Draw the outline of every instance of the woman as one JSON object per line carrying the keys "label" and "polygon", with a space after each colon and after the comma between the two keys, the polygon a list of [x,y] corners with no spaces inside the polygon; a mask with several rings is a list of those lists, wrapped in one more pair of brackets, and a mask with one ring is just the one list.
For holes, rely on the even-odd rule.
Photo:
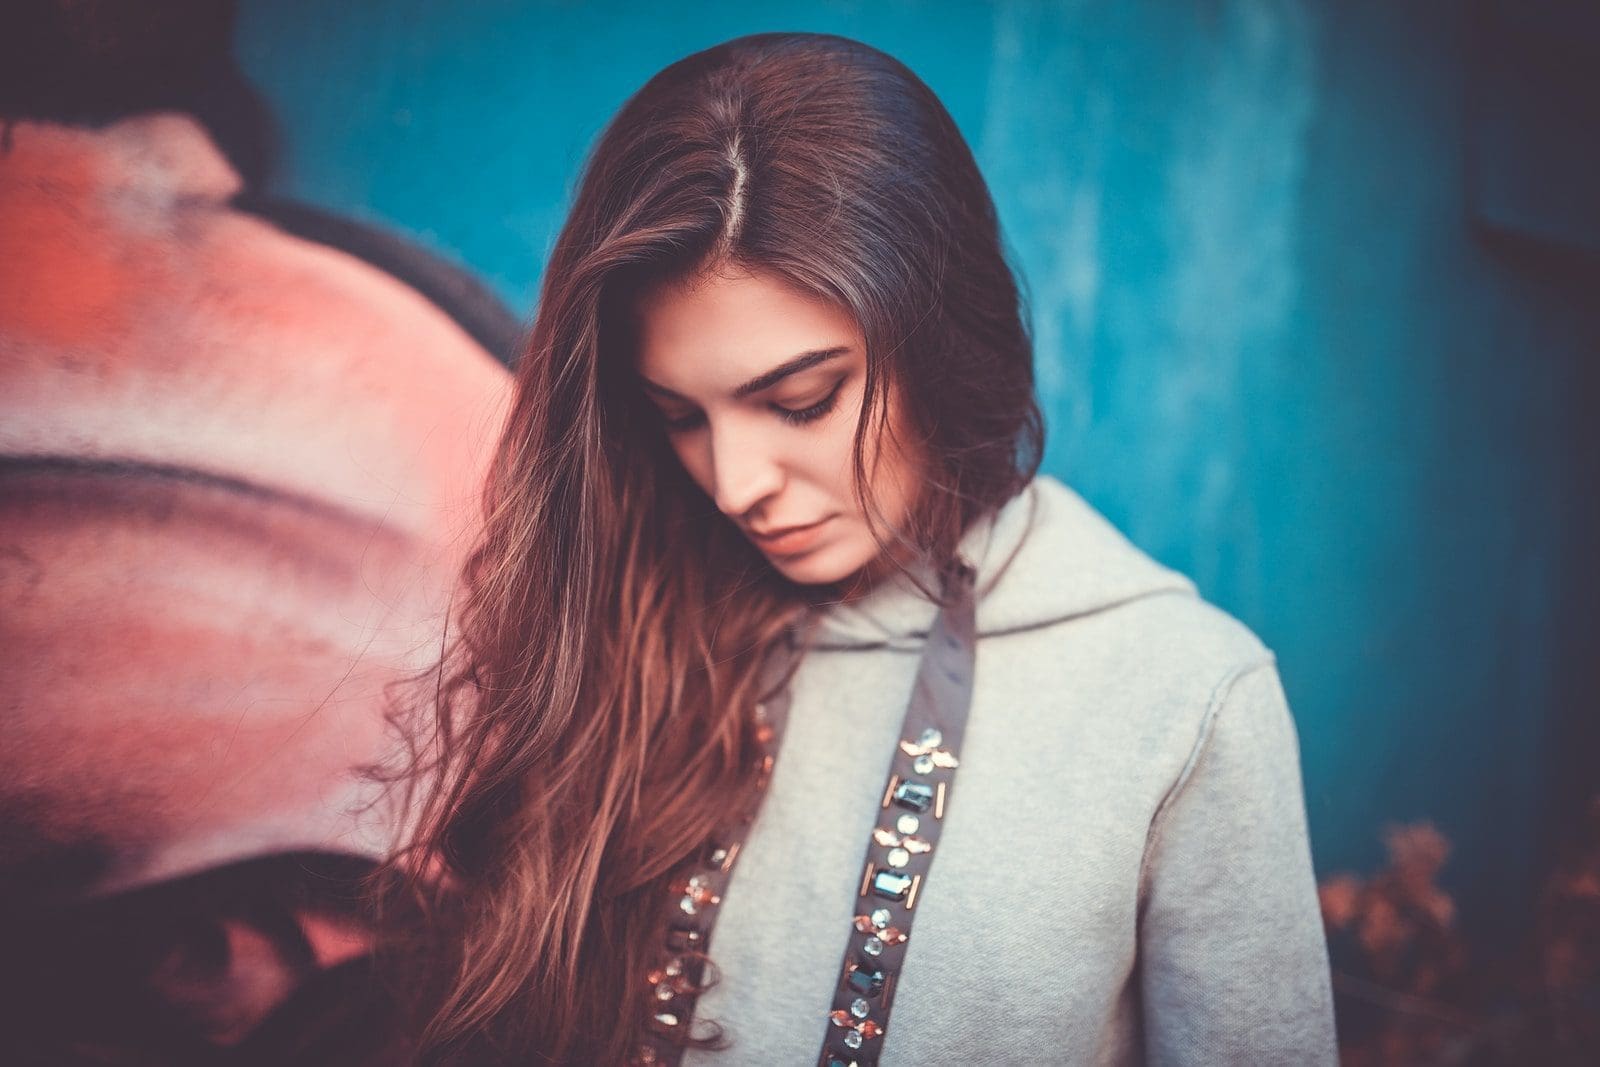
{"label": "woman", "polygon": [[436,1062],[933,1063],[1333,1062],[1327,963],[1305,830],[1296,738],[1270,652],[1242,625],[1198,599],[1191,582],[1144,557],[1060,481],[1036,474],[1044,435],[1031,375],[1031,346],[985,184],[955,124],[929,89],[899,62],[858,42],[826,35],[761,33],[674,62],[628,101],[601,136],[552,255],[507,427],[486,488],[486,531],[466,570],[460,621],[429,694],[439,713],[415,834],[393,883],[428,902],[453,966],[432,968],[422,1045]]}

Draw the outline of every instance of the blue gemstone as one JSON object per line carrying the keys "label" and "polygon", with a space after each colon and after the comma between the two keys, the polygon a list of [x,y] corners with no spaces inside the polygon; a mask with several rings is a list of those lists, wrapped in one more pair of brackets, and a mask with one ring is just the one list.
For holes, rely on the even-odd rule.
{"label": "blue gemstone", "polygon": [[918,812],[926,812],[932,805],[934,797],[934,789],[926,783],[914,780],[908,780],[901,783],[895,790],[893,796],[894,802],[904,808]]}
{"label": "blue gemstone", "polygon": [[853,991],[863,996],[876,996],[882,991],[885,980],[884,973],[874,968],[858,964],[851,964],[847,974],[846,982]]}
{"label": "blue gemstone", "polygon": [[912,877],[893,870],[886,870],[875,873],[872,882],[872,890],[878,896],[895,902],[904,899],[912,884]]}

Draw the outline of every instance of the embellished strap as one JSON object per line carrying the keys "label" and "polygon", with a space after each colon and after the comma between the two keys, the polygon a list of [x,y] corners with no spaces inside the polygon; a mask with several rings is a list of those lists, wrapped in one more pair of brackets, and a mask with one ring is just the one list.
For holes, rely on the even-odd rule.
{"label": "embellished strap", "polygon": [[690,1027],[698,998],[704,987],[705,967],[712,931],[739,855],[769,783],[787,721],[792,696],[789,685],[776,689],[795,651],[786,640],[764,659],[761,690],[771,695],[753,707],[759,763],[757,785],[751,804],[721,829],[699,858],[675,875],[667,907],[665,957],[647,976],[652,999],[651,1033],[635,1052],[631,1064],[674,1067],[682,1061],[684,1036]]}
{"label": "embellished strap", "polygon": [[[865,1067],[878,1061],[918,899],[928,875],[950,792],[971,699],[976,645],[974,569],[960,560],[943,592],[947,603],[930,630],[891,764],[858,889],[856,911],[820,1053],[821,1067]],[[668,904],[666,951],[662,963],[648,974],[653,1004],[650,1034],[635,1052],[631,1064],[674,1067],[682,1061],[684,1039],[701,992],[712,930],[734,867],[771,777],[790,709],[790,686],[773,691],[791,664],[785,654],[767,656],[761,685],[769,697],[754,707],[760,767],[753,803],[725,827],[699,858],[676,876]]]}
{"label": "embellished strap", "polygon": [[879,806],[879,815],[867,849],[857,895],[855,913],[818,1060],[820,1067],[865,1067],[878,1062],[920,895],[924,892],[949,799],[972,696],[976,644],[974,570],[962,561],[944,595],[953,603],[939,614],[929,634]]}

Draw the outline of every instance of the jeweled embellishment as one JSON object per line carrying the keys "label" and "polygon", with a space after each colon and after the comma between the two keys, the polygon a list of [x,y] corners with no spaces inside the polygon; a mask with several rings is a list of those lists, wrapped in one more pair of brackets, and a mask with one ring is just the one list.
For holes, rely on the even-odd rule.
{"label": "jeweled embellishment", "polygon": [[932,728],[923,731],[916,742],[902,740],[899,745],[902,751],[915,758],[914,767],[917,773],[929,773],[935,768],[952,769],[960,765],[954,754],[939,747],[942,743],[942,736],[938,730]]}
{"label": "jeweled embellishment", "polygon": [[934,789],[926,783],[913,780],[908,780],[899,784],[893,792],[893,801],[900,806],[919,813],[924,813],[933,805]]}
{"label": "jeweled embellishment", "polygon": [[889,850],[886,856],[886,861],[892,868],[904,868],[908,863],[910,858],[910,854],[905,848],[897,847]]}
{"label": "jeweled embellishment", "polygon": [[694,875],[686,884],[684,894],[679,903],[680,909],[685,913],[691,915],[697,914],[702,907],[721,903],[721,898],[712,891],[709,880],[701,875]]}
{"label": "jeweled embellishment", "polygon": [[851,1014],[858,1019],[865,1019],[870,1013],[870,1004],[863,998],[857,998],[852,1003],[849,1010]]}
{"label": "jeweled embellishment", "polygon": [[885,978],[884,973],[874,967],[861,964],[853,963],[847,968],[846,983],[855,993],[869,997],[878,995],[883,989]]}
{"label": "jeweled embellishment", "polygon": [[669,929],[667,939],[667,947],[674,951],[685,951],[696,948],[703,940],[703,935],[701,931],[686,927],[675,926]]}
{"label": "jeweled embellishment", "polygon": [[[891,917],[887,909],[878,909],[870,915],[862,915],[854,917],[853,924],[859,932],[871,935],[881,945],[897,945],[907,940],[908,933],[890,925]],[[872,955],[878,954],[863,946]]]}
{"label": "jeweled embellishment", "polygon": [[863,1040],[878,1038],[883,1032],[883,1028],[872,1019],[856,1020],[849,1011],[841,1009],[829,1013],[832,1024],[847,1029],[841,1040],[852,1049],[860,1048]]}
{"label": "jeweled embellishment", "polygon": [[872,881],[872,891],[880,897],[895,901],[903,900],[913,884],[911,877],[894,871],[879,871],[874,874]]}
{"label": "jeweled embellishment", "polygon": [[915,834],[920,827],[920,822],[917,816],[909,814],[905,814],[898,817],[896,824],[896,829],[902,834],[908,835]]}
{"label": "jeweled embellishment", "polygon": [[652,969],[647,976],[648,983],[653,987],[654,998],[664,1003],[673,1000],[676,996],[694,991],[692,982],[687,978],[682,960],[675,957],[668,960],[663,966]]}
{"label": "jeweled embellishment", "polygon": [[882,940],[875,936],[867,938],[862,947],[862,950],[866,955],[874,957],[880,956],[884,950],[884,944]]}
{"label": "jeweled embellishment", "polygon": [[[873,832],[873,840],[881,846],[888,848],[902,848],[912,854],[922,854],[931,850],[932,843],[919,837],[913,836],[902,836],[894,831],[876,827]],[[897,867],[904,864],[892,864]]]}

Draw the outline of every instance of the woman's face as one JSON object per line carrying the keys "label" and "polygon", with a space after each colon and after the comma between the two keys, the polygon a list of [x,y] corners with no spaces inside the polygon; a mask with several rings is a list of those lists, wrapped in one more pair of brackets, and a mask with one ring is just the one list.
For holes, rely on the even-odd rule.
{"label": "woman's face", "polygon": [[[687,472],[782,574],[798,584],[820,584],[875,577],[884,563],[853,492],[852,442],[864,395],[866,364],[864,339],[851,313],[796,291],[766,274],[704,276],[684,286],[662,286],[644,295],[639,304],[636,367],[642,389],[657,408],[672,446]],[[901,526],[916,496],[920,463],[911,452],[899,389],[890,381],[888,417],[895,433],[869,441],[865,459],[872,491],[884,520]],[[783,537],[761,536],[799,527]]]}

